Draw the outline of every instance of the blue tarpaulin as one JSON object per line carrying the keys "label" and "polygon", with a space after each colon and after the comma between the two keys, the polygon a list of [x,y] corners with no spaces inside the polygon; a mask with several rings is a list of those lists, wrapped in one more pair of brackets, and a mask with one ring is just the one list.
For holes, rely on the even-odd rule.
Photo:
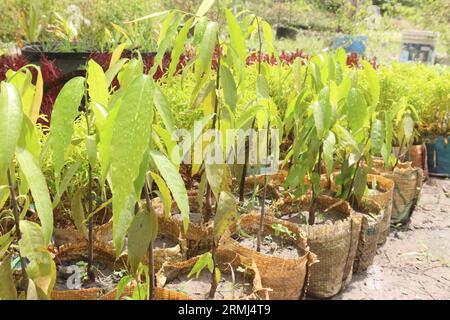
{"label": "blue tarpaulin", "polygon": [[429,172],[441,175],[446,175],[450,176],[450,145],[448,142],[450,138],[449,136],[446,142],[445,137],[441,136],[437,138],[436,137],[435,141],[426,144],[427,147],[428,165]]}
{"label": "blue tarpaulin", "polygon": [[338,35],[340,36],[335,36],[333,40],[333,48],[334,50],[338,48],[343,47],[346,51],[348,53],[355,52],[359,55],[363,55],[364,54],[368,37],[364,35]]}

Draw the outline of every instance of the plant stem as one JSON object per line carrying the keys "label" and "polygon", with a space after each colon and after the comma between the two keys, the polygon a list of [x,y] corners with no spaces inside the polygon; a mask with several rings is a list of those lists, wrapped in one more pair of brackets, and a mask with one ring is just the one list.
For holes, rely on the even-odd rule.
{"label": "plant stem", "polygon": [[[315,221],[315,213],[317,209],[317,205],[318,193],[314,190],[314,186],[313,188],[311,204],[309,212],[308,223],[310,225],[314,225]],[[320,187],[321,168],[322,156],[323,148],[323,144],[321,144],[319,148],[318,161],[316,165],[316,169],[315,169],[319,177],[319,189]]]}
{"label": "plant stem", "polygon": [[[262,46],[262,42],[259,18],[257,15],[256,19],[258,27],[258,39],[259,43],[258,58],[258,75],[262,74],[261,73],[261,64]],[[269,58],[270,60],[270,57]]]}
{"label": "plant stem", "polygon": [[[356,165],[356,169],[353,175],[351,183],[349,188],[347,191],[348,193],[345,200],[350,201],[350,197],[352,196],[352,191],[356,177],[357,172],[360,166],[361,161],[363,157],[362,155],[358,160]],[[364,147],[368,145],[369,141],[371,138],[371,131],[369,130],[367,138],[365,142]],[[354,205],[354,199],[351,199],[352,208]],[[369,127],[373,126],[372,125],[372,121],[370,121],[370,123]]]}
{"label": "plant stem", "polygon": [[[88,277],[91,282],[95,282],[95,275],[92,269],[93,261],[93,221],[91,216],[88,222],[88,260],[87,271]],[[93,210],[93,199],[92,174],[92,167],[90,162],[88,159],[88,211],[90,215]],[[90,125],[88,112],[88,108],[86,106],[85,112],[85,116],[87,127],[87,135],[90,136]]]}
{"label": "plant stem", "polygon": [[213,271],[211,275],[211,286],[209,294],[209,298],[212,299],[214,298],[217,288],[218,284],[217,285],[216,272],[216,242],[214,238],[213,240],[212,249],[211,251],[213,263]]}
{"label": "plant stem", "polygon": [[[150,294],[149,299],[152,300],[156,300],[155,276],[154,259],[153,245],[153,241],[150,241],[148,248],[149,264],[150,287]],[[145,187],[144,189],[146,201],[146,204],[149,211],[152,210],[151,195],[150,189],[150,185],[147,176],[146,178]]]}
{"label": "plant stem", "polygon": [[396,167],[399,161],[401,152],[402,150],[405,138],[405,136],[403,136],[400,144],[398,153],[397,154],[397,158],[395,163],[394,168]]}
{"label": "plant stem", "polygon": [[[92,269],[93,259],[93,221],[92,217],[91,217],[88,222],[88,262],[87,271],[89,278],[90,281],[95,281],[95,275]],[[89,162],[88,169],[88,191],[89,197],[88,206],[88,210],[90,213],[93,211],[92,190],[92,168],[90,163]]]}
{"label": "plant stem", "polygon": [[[212,121],[212,129],[215,130],[216,126],[216,122],[218,122],[218,114],[219,100],[217,94],[220,88],[220,77],[221,55],[220,48],[219,39],[217,35],[218,51],[218,59],[216,77],[216,81],[215,85],[216,93],[214,103],[214,113]],[[205,213],[204,222],[208,222],[212,216],[212,193],[210,185],[207,180],[206,186],[205,207]]]}
{"label": "plant stem", "polygon": [[[215,276],[216,270],[216,250],[217,246],[215,236],[213,236],[213,241],[212,246],[211,253],[213,264],[213,268],[211,280],[211,286],[209,294],[209,298],[212,299],[214,298],[217,288],[218,284],[217,283],[216,274]],[[215,210],[215,214],[217,214],[217,211],[218,207],[216,202]]]}
{"label": "plant stem", "polygon": [[[268,175],[267,171],[265,173],[264,171],[264,186],[263,197],[261,203],[261,211],[259,223],[259,227],[257,237],[257,252],[261,252],[261,240],[264,226],[265,206],[267,190],[267,175]],[[266,134],[266,163],[268,163],[269,159],[269,139],[270,125],[270,121],[268,121],[268,126]]]}
{"label": "plant stem", "polygon": [[[250,141],[250,137],[246,137],[245,146],[245,156],[241,179],[240,182],[239,196],[239,200],[241,204],[244,202],[245,182],[245,181],[247,174],[247,169],[249,161],[250,146],[249,145]],[[252,122],[251,128],[251,132],[253,130],[255,122],[255,117]]]}
{"label": "plant stem", "polygon": [[[10,193],[15,223],[16,231],[15,231],[18,242],[21,239],[20,222],[19,206],[18,205],[16,196],[14,186],[11,175],[10,169],[8,167],[7,172],[7,176]],[[25,260],[22,256],[19,249],[19,256],[21,264],[22,276],[22,286],[23,290],[26,290],[28,286],[28,277],[26,271],[26,265]]]}

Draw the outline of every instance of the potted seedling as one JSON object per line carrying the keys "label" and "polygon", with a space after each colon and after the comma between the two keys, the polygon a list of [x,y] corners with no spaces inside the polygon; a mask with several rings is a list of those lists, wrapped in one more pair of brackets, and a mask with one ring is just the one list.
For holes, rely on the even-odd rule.
{"label": "potted seedling", "polygon": [[[6,80],[1,82],[0,89],[0,111],[2,115],[0,129],[0,143],[2,147],[0,154],[0,179],[2,183],[2,199],[9,199],[8,204],[2,202],[1,207],[5,206],[13,212],[14,224],[0,236],[0,274],[2,286],[0,299],[48,299],[52,292],[55,280],[54,270],[55,266],[51,254],[48,250],[53,230],[53,217],[50,197],[46,181],[39,163],[39,159],[42,149],[34,126],[37,120],[42,96],[42,82],[37,81],[36,85],[31,84],[31,70],[36,68],[39,78],[41,76],[39,67],[28,65],[15,72],[9,72]],[[41,224],[27,220],[26,215],[32,203]],[[11,259],[18,262],[13,267],[19,269],[19,283],[15,283],[11,266]],[[30,94],[27,90],[31,91],[31,99],[24,99],[25,95]]]}
{"label": "potted seedling", "polygon": [[[52,114],[53,121],[50,127],[50,134],[48,140],[54,165],[54,171],[57,188],[57,198],[61,198],[63,181],[61,181],[61,173],[65,163],[65,154],[71,143],[76,118],[84,117],[86,132],[85,136],[86,158],[88,163],[87,172],[87,185],[76,191],[71,202],[71,212],[74,223],[77,228],[87,240],[87,243],[78,243],[66,251],[73,251],[74,259],[64,258],[62,254],[56,257],[60,265],[60,276],[64,275],[66,267],[76,260],[83,260],[86,265],[86,275],[84,287],[96,283],[97,276],[94,271],[94,254],[93,221],[92,216],[100,210],[95,211],[94,204],[95,197],[94,192],[94,186],[93,167],[97,165],[96,129],[95,118],[91,108],[95,104],[99,106],[107,105],[107,101],[109,97],[108,87],[106,78],[98,65],[90,63],[88,67],[88,78],[76,77],[67,82],[57,97]],[[87,205],[85,209],[83,198],[86,198]],[[68,288],[60,287],[61,292]],[[110,259],[110,265],[115,259]],[[96,79],[103,74],[103,78]],[[97,264],[96,269],[101,267]],[[89,226],[86,228],[86,221]]]}
{"label": "potted seedling", "polygon": [[[297,223],[306,234],[310,248],[317,255],[319,262],[311,267],[310,285],[308,291],[311,295],[321,297],[329,297],[339,292],[345,284],[351,277],[351,271],[359,234],[359,222],[353,215],[350,206],[346,201],[322,195],[324,191],[324,183],[320,181],[323,174],[331,175],[333,171],[336,152],[340,139],[350,144],[351,140],[347,130],[343,132],[340,117],[349,110],[359,107],[357,92],[351,92],[352,80],[349,69],[345,65],[345,54],[342,50],[338,50],[335,55],[330,54],[315,56],[307,64],[306,82],[297,107],[293,111],[295,115],[294,132],[295,136],[289,173],[285,184],[295,197],[287,204],[294,208],[280,209],[290,214],[284,215],[284,219]],[[335,246],[327,245],[331,241],[339,241],[341,247],[345,247],[345,254],[340,253]],[[355,142],[347,148],[354,153],[359,152]],[[341,266],[335,269],[337,265]]]}

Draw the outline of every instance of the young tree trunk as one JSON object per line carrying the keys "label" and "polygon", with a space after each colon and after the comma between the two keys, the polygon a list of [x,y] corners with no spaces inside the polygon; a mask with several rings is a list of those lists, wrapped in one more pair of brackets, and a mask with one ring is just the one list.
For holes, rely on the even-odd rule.
{"label": "young tree trunk", "polygon": [[[20,222],[20,218],[19,209],[15,192],[15,187],[11,176],[11,172],[9,168],[7,170],[7,175],[8,183],[13,211],[16,230],[15,230],[17,241],[21,240]],[[21,286],[24,291],[26,291],[28,287],[28,277],[26,271],[26,263],[19,250],[19,256],[21,264],[22,278],[22,282]]]}
{"label": "young tree trunk", "polygon": [[[308,224],[310,225],[314,225],[315,221],[315,213],[317,209],[317,199],[319,195],[316,189],[315,191],[313,186],[312,198],[311,201],[311,205],[309,211]],[[322,143],[319,148],[318,162],[316,166],[316,171],[319,177],[319,189],[320,187],[321,167],[322,157],[323,147]]]}
{"label": "young tree trunk", "polygon": [[213,263],[213,271],[211,275],[211,286],[209,294],[209,298],[212,299],[214,299],[218,284],[217,285],[216,272],[216,244],[214,239],[213,241],[212,249],[211,251]]}
{"label": "young tree trunk", "polygon": [[[249,163],[250,145],[250,136],[247,136],[245,142],[245,155],[244,162],[241,179],[240,182],[239,197],[239,201],[242,205],[244,201],[245,187],[245,180],[247,175],[247,171]],[[254,118],[251,125],[251,130],[253,130],[255,123],[255,118]]]}
{"label": "young tree trunk", "polygon": [[[267,172],[264,172],[264,186],[263,197],[261,203],[261,211],[259,223],[259,227],[257,235],[257,252],[260,252],[261,248],[261,243],[264,225],[265,207],[266,198],[267,184]],[[266,136],[266,161],[268,164],[269,158],[269,140],[270,134],[269,136],[270,128],[270,121],[268,121],[268,126]]]}
{"label": "young tree trunk", "polygon": [[[95,275],[92,269],[93,261],[93,217],[91,217],[88,222],[88,250],[87,254],[88,258],[87,272],[89,281],[94,282],[95,280]],[[88,161],[88,216],[93,212],[93,190],[92,181],[93,183],[92,174],[92,169],[90,161]],[[86,105],[85,112],[85,116],[87,127],[87,135],[90,136],[90,126],[88,110]]]}
{"label": "young tree trunk", "polygon": [[[150,286],[149,290],[150,292],[149,299],[152,300],[156,300],[156,292],[154,262],[153,241],[150,241],[148,248],[149,264],[149,268]],[[150,186],[148,179],[146,177],[145,182],[144,191],[146,200],[146,204],[149,211],[153,209],[152,208]]]}
{"label": "young tree trunk", "polygon": [[[212,121],[212,129],[215,130],[216,126],[216,122],[218,122],[219,98],[218,100],[217,93],[220,88],[220,73],[221,59],[220,44],[218,47],[218,59],[216,77],[216,81],[215,85],[216,93],[214,103],[214,113]],[[205,210],[204,222],[208,222],[212,217],[212,194],[210,185],[207,180],[206,185]],[[217,44],[219,44],[219,40],[217,35]]]}
{"label": "young tree trunk", "polygon": [[155,279],[154,260],[153,241],[150,241],[148,249],[149,261],[149,270],[150,282],[150,286],[149,291],[150,289],[150,300],[156,300],[156,290]]}

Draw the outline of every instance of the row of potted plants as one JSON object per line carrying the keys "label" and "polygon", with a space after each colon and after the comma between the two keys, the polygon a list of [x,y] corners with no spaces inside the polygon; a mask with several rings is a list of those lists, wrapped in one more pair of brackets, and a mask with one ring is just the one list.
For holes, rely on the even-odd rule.
{"label": "row of potted plants", "polygon": [[[42,96],[42,83],[31,83],[31,69],[42,75],[38,67],[26,66],[16,72],[10,72],[1,87],[0,168],[2,208],[11,214],[13,224],[5,227],[0,238],[2,298],[88,298],[179,299],[196,298],[297,299],[309,294],[319,297],[329,297],[339,292],[351,279],[351,273],[364,270],[371,264],[377,245],[385,241],[391,220],[397,223],[405,222],[411,214],[421,186],[421,170],[399,162],[397,155],[391,152],[395,124],[401,149],[411,143],[416,114],[411,106],[377,112],[380,96],[380,80],[370,63],[364,62],[363,73],[347,67],[345,51],[314,56],[304,64],[294,63],[291,67],[297,78],[284,115],[280,115],[269,91],[268,68],[260,58],[253,67],[257,73],[251,87],[241,85],[246,75],[246,41],[254,37],[260,46],[258,52],[280,59],[273,45],[271,25],[259,17],[251,14],[239,21],[227,8],[218,6],[218,12],[226,19],[226,30],[219,30],[220,24],[203,16],[213,3],[206,0],[194,16],[174,11],[167,15],[153,66],[144,74],[143,57],[122,58],[123,46],[115,50],[106,71],[92,59],[86,64],[86,75],[73,78],[64,85],[56,99],[48,132],[41,133],[44,127],[37,124]],[[190,104],[204,113],[199,129],[177,144],[170,136],[176,131],[173,113],[160,84],[152,79],[169,46],[173,45],[168,77],[183,77],[174,75],[191,28],[194,27],[193,44],[196,53],[186,72],[191,72],[195,84]],[[227,129],[252,130],[258,133],[256,162],[252,136],[244,137],[244,148],[232,153],[239,137],[234,137],[231,144],[224,143]],[[61,209],[68,205],[75,230],[65,227],[63,232],[54,228],[54,222],[61,219]],[[248,90],[253,92],[253,98],[242,108],[238,103]],[[290,141],[281,159],[279,151],[282,137]],[[85,177],[79,185],[71,186],[77,173]],[[195,153],[196,143],[208,148],[209,152]],[[51,176],[46,177],[43,166],[50,161]],[[268,172],[267,163],[275,164],[278,173]],[[81,154],[78,162],[71,159],[75,149]],[[174,21],[185,21],[180,31]],[[239,154],[244,155],[242,163],[236,161]],[[218,65],[212,68],[214,54]],[[191,165],[180,162],[191,158]],[[272,136],[270,129],[281,134]]]}

